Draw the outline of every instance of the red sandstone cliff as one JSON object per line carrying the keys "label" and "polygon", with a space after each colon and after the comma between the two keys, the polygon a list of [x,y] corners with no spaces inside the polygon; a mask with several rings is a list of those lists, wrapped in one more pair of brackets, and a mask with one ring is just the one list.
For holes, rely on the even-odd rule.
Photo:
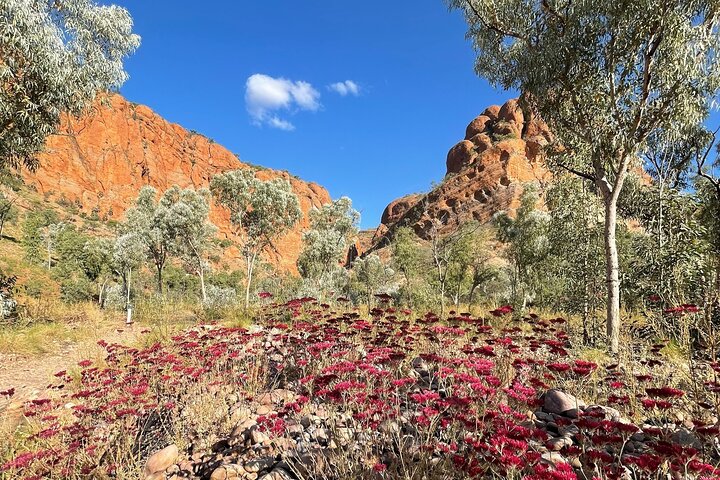
{"label": "red sandstone cliff", "polygon": [[[39,156],[40,167],[35,173],[24,171],[25,180],[52,201],[64,200],[77,203],[88,214],[94,211],[101,217],[121,219],[143,185],[150,185],[162,191],[175,184],[181,187],[207,187],[214,174],[230,170],[249,167],[227,149],[205,137],[168,122],[145,106],[133,104],[119,95],[111,95],[97,103],[87,115],[80,119],[66,118],[60,133],[49,138],[45,152]],[[295,264],[301,248],[301,231],[308,227],[308,212],[314,206],[319,206],[330,201],[329,193],[320,185],[300,180],[286,172],[262,169],[256,175],[264,179],[279,177],[288,179],[299,198],[303,212],[303,219],[298,226],[278,242],[276,252],[269,252],[271,261],[284,271],[296,271]],[[213,205],[210,218],[220,229],[220,236],[232,238],[228,213]]]}
{"label": "red sandstone cliff", "polygon": [[426,237],[433,219],[441,220],[445,231],[451,231],[464,222],[471,221],[488,222],[496,212],[516,209],[524,182],[547,182],[552,177],[545,167],[540,154],[541,147],[551,142],[551,136],[545,124],[535,119],[526,117],[516,100],[510,100],[501,106],[491,106],[468,125],[464,139],[450,149],[446,161],[447,173],[442,183],[427,195],[410,195],[391,202],[386,208],[372,241],[374,247],[381,247],[397,226],[411,226],[422,239]]}

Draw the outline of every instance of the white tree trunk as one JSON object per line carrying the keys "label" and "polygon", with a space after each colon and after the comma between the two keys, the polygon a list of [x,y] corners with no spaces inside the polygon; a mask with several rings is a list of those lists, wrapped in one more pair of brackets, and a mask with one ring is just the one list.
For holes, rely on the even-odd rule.
{"label": "white tree trunk", "polygon": [[248,310],[250,301],[250,291],[253,272],[256,255],[254,254],[246,255],[247,268],[246,273],[245,300],[245,310]]}
{"label": "white tree trunk", "polygon": [[620,316],[620,291],[619,268],[619,261],[616,238],[617,216],[617,205],[615,196],[612,196],[605,201],[605,225],[604,230],[606,257],[607,301],[607,334],[611,352],[617,355],[619,348]]}
{"label": "white tree trunk", "polygon": [[201,261],[199,269],[199,275],[201,290],[202,303],[205,304],[207,303],[207,297],[204,276],[204,269],[202,265],[202,261]]}

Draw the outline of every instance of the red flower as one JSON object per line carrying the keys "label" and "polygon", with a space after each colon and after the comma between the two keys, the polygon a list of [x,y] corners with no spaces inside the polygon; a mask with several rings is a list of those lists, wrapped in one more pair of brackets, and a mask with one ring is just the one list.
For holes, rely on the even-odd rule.
{"label": "red flower", "polygon": [[681,397],[686,393],[681,390],[666,386],[659,388],[646,388],[647,394],[652,397],[663,398]]}

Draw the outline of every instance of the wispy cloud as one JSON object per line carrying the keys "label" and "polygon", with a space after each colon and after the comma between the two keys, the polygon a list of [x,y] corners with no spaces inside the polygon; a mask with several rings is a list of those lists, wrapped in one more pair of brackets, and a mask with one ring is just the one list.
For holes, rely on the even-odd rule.
{"label": "wispy cloud", "polygon": [[328,89],[337,93],[343,96],[352,95],[357,97],[360,93],[360,89],[359,85],[355,82],[351,80],[346,80],[346,81],[334,83],[330,85],[328,85]]}
{"label": "wispy cloud", "polygon": [[278,116],[277,112],[283,110],[291,112],[298,110],[317,111],[320,107],[320,94],[310,83],[302,81],[293,81],[283,78],[276,78],[262,74],[255,74],[247,78],[245,98],[247,111],[255,124],[268,126],[288,131],[294,130],[294,124]]}
{"label": "wispy cloud", "polygon": [[273,116],[267,120],[267,124],[272,127],[275,128],[287,131],[295,130],[295,126],[291,123],[276,116]]}

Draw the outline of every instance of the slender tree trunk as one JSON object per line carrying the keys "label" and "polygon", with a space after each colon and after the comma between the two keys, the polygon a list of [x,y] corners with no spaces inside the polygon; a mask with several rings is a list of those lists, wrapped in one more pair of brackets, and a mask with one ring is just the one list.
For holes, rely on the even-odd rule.
{"label": "slender tree trunk", "polygon": [[659,188],[659,210],[658,233],[657,231],[658,239],[658,249],[656,253],[656,261],[660,263],[660,277],[659,281],[661,292],[664,290],[665,284],[665,276],[663,256],[664,242],[663,228],[664,216],[664,182],[661,178]]}
{"label": "slender tree trunk", "polygon": [[158,292],[161,296],[163,293],[163,265],[159,263],[156,263],[157,273],[157,284]]}
{"label": "slender tree trunk", "polygon": [[409,275],[407,271],[403,271],[403,274],[405,278],[406,287],[404,292],[403,292],[406,297],[407,304],[410,305],[412,296],[411,295],[411,290],[410,279]]}
{"label": "slender tree trunk", "polygon": [[254,254],[246,254],[247,269],[245,295],[245,310],[248,310],[250,301],[250,291],[255,259],[256,258]]}
{"label": "slender tree trunk", "polygon": [[5,220],[5,216],[4,214],[1,218],[0,216],[0,239],[4,238],[3,237],[3,235]]}
{"label": "slender tree trunk", "polygon": [[199,268],[199,275],[201,290],[201,294],[202,302],[203,304],[207,303],[207,297],[205,284],[204,275],[204,269],[201,261]]}
{"label": "slender tree trunk", "polygon": [[473,283],[470,289],[468,297],[468,310],[471,311],[473,307],[474,293],[478,285],[473,282]]}
{"label": "slender tree trunk", "polygon": [[103,282],[100,289],[98,303],[101,309],[104,308],[105,297],[105,293],[108,280],[107,277]]}
{"label": "slender tree trunk", "polygon": [[444,317],[445,307],[445,281],[444,277],[441,281],[440,286],[441,309],[441,318]]}
{"label": "slender tree trunk", "polygon": [[611,352],[616,355],[619,350],[620,316],[620,291],[619,268],[619,259],[616,239],[617,217],[617,195],[612,195],[605,199],[605,217],[604,234],[606,257],[607,305],[607,334]]}

